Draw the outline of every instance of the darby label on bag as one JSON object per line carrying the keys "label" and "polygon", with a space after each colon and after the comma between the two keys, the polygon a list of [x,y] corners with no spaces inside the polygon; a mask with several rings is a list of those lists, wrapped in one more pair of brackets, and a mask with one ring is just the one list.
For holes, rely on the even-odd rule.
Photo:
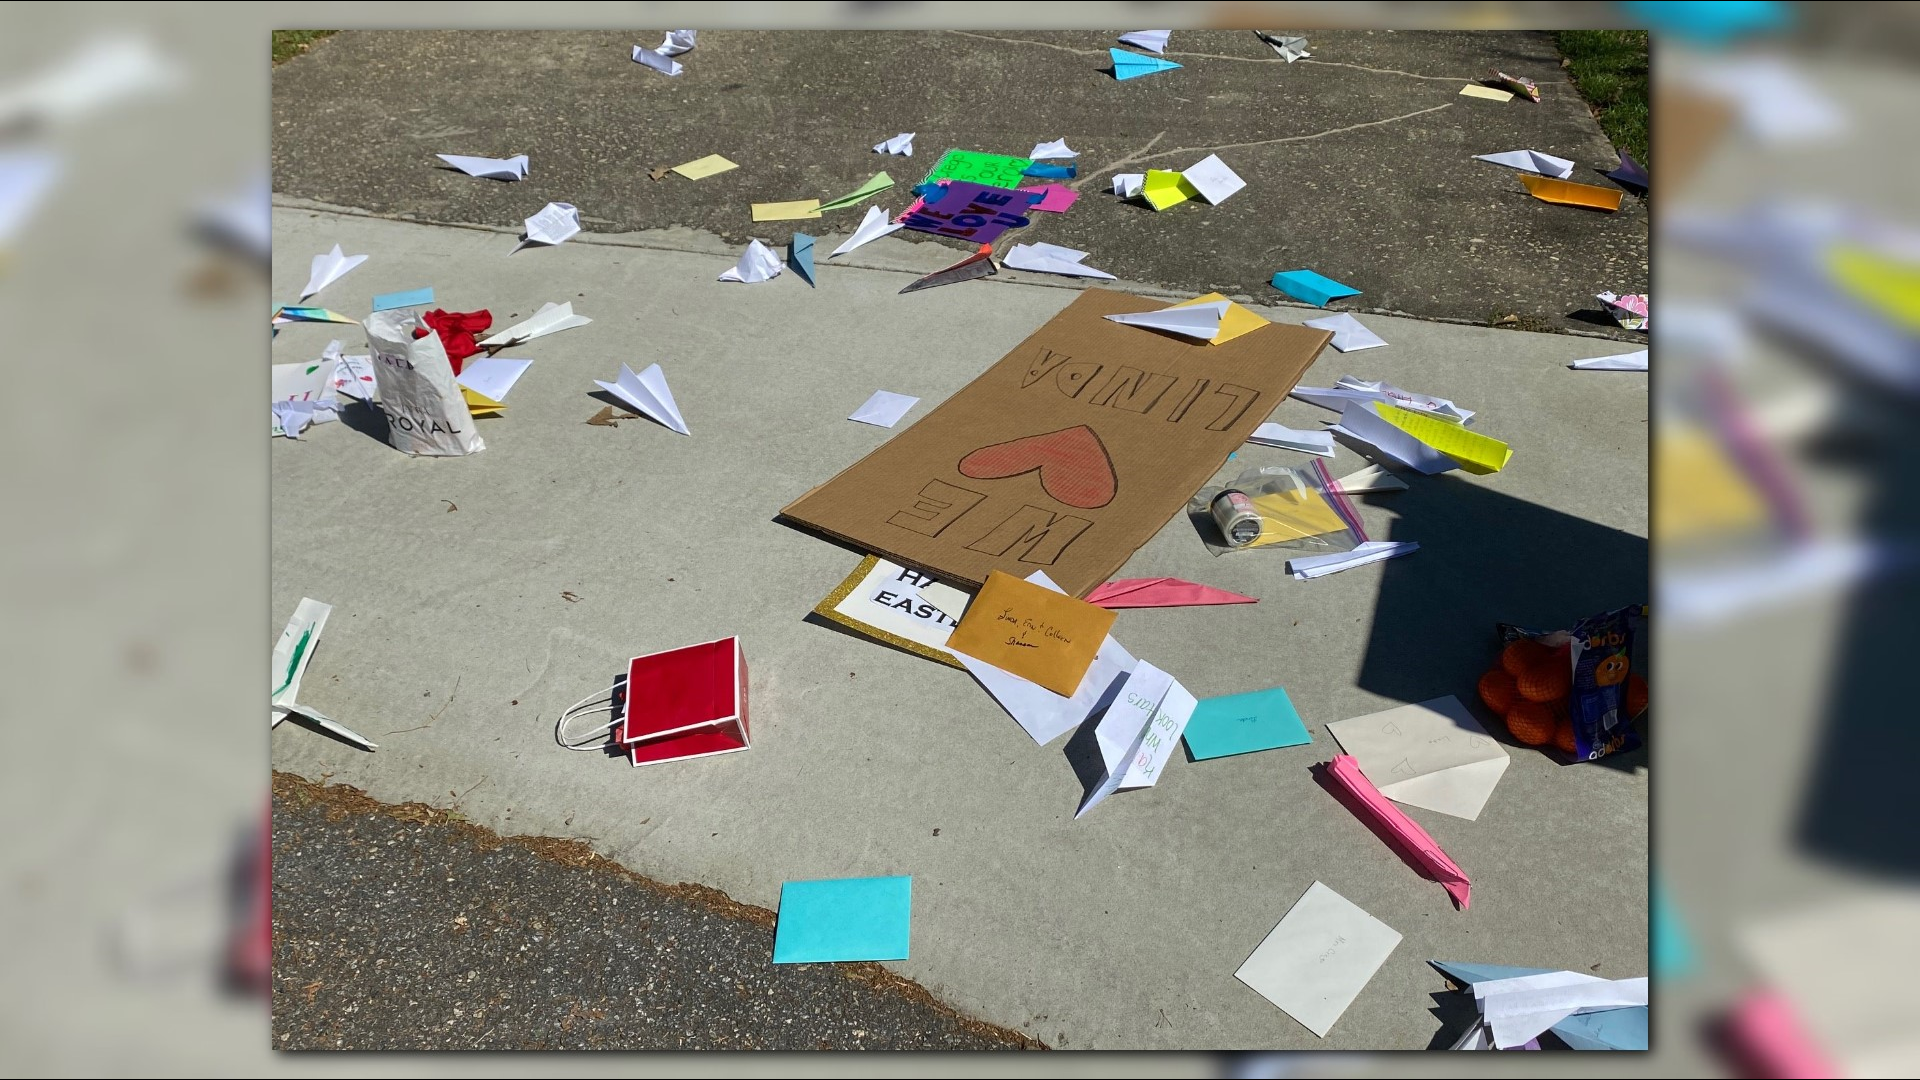
{"label": "darby label on bag", "polygon": [[438,335],[430,331],[419,339],[412,336],[416,327],[422,326],[416,313],[404,309],[373,313],[365,322],[380,398],[378,405],[389,423],[389,444],[406,453],[424,456],[461,456],[485,449]]}

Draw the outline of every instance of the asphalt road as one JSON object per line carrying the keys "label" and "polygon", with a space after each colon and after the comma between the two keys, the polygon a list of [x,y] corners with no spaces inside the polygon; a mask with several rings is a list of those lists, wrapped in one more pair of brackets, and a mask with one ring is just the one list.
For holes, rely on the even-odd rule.
{"label": "asphalt road", "polygon": [[[1176,31],[1167,55],[1183,68],[1119,83],[1110,72],[1111,35],[1093,32],[704,32],[675,79],[630,61],[632,43],[657,44],[661,32],[343,32],[273,72],[273,182],[277,193],[414,220],[509,226],[556,200],[578,205],[588,231],[627,232],[689,227],[739,245],[755,235],[784,246],[796,223],[750,221],[750,203],[839,196],[884,168],[898,183],[873,202],[897,213],[946,147],[1025,155],[1036,142],[1063,137],[1078,153],[1080,201],[1065,215],[1044,214],[1020,236],[1088,250],[1092,264],[1128,280],[1188,293],[1215,290],[1268,303],[1285,300],[1268,282],[1275,271],[1310,267],[1364,291],[1343,308],[1481,323],[1513,313],[1530,329],[1621,334],[1599,309],[1594,293],[1646,290],[1648,208],[1632,196],[1615,215],[1551,205],[1530,198],[1511,169],[1471,160],[1475,154],[1532,148],[1576,161],[1575,179],[1601,184],[1618,159],[1565,77],[1547,32],[1326,32],[1310,36],[1312,58],[1287,65],[1249,31]],[[1249,185],[1217,208],[1195,202],[1158,213],[1110,194],[1113,172],[1184,168],[1216,151]],[[439,167],[435,153],[531,157],[529,178],[513,184],[477,179]],[[1536,79],[1544,101],[1484,102],[1457,93],[1495,67]],[[646,172],[718,152],[740,168],[695,182]],[[872,144],[905,130],[918,133],[912,159],[872,153]],[[832,213],[811,232],[850,231],[863,210]]]}
{"label": "asphalt road", "polygon": [[652,882],[596,857],[578,840],[507,839],[423,804],[385,806],[346,786],[323,787],[284,773],[274,779],[273,1042],[278,1049],[1040,1049],[1025,1036],[959,1017],[915,985],[874,965],[771,965],[774,913],[734,903],[709,889]]}

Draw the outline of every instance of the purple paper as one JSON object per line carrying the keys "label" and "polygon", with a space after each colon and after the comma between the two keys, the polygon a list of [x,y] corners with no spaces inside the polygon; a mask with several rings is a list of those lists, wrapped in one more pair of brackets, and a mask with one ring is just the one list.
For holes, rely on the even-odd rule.
{"label": "purple paper", "polygon": [[1649,189],[1649,177],[1644,167],[1638,163],[1625,151],[1619,151],[1621,163],[1614,171],[1604,174],[1622,185],[1638,188],[1643,191]]}
{"label": "purple paper", "polygon": [[956,180],[946,184],[946,191],[935,201],[924,201],[906,214],[903,223],[905,228],[973,243],[990,243],[1011,228],[1025,227],[1031,220],[1022,214],[1032,203],[1032,193]]}

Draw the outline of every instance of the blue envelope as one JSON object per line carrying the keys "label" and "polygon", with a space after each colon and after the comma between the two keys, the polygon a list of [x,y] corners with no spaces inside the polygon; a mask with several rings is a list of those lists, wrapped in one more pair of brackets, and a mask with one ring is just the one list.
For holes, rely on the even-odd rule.
{"label": "blue envelope", "polygon": [[1203,760],[1310,743],[1311,736],[1283,688],[1272,689],[1200,700],[1184,732],[1185,745],[1194,760]]}
{"label": "blue envelope", "polygon": [[796,963],[901,960],[908,959],[911,909],[911,877],[900,876],[789,882],[783,883],[772,963]]}

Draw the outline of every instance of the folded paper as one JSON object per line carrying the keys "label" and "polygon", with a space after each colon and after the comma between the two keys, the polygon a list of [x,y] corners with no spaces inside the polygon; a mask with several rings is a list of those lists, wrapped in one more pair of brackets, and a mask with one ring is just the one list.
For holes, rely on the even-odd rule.
{"label": "folded paper", "polygon": [[1328,724],[1329,731],[1383,795],[1398,802],[1475,821],[1510,763],[1508,752],[1490,736],[1457,699],[1451,695]]}
{"label": "folded paper", "polygon": [[874,152],[912,157],[913,152],[913,140],[916,133],[901,133],[874,145]]}
{"label": "folded paper", "polygon": [[1114,580],[1098,586],[1087,595],[1086,602],[1110,609],[1214,605],[1256,603],[1258,599],[1179,579],[1162,577]]}
{"label": "folded paper", "polygon": [[613,395],[633,411],[649,417],[674,431],[684,435],[691,435],[669,388],[659,364],[654,363],[637,375],[624,363],[618,379],[612,383],[595,380],[596,384]]}
{"label": "folded paper", "polygon": [[586,325],[592,322],[590,318],[573,313],[571,303],[559,304],[548,302],[527,319],[496,333],[476,343],[482,348],[491,348],[519,344],[563,330]]}
{"label": "folded paper", "polygon": [[689,179],[700,179],[737,168],[737,164],[718,154],[711,154],[704,157],[690,161],[674,167],[670,171]]}
{"label": "folded paper", "polygon": [[1352,797],[1352,807],[1376,828],[1386,831],[1423,872],[1443,886],[1461,911],[1470,907],[1470,883],[1466,875],[1446,854],[1424,829],[1396,807],[1370,783],[1353,757],[1343,754],[1335,757],[1327,767],[1328,776]]}
{"label": "folded paper", "polygon": [[528,175],[529,160],[526,154],[503,159],[458,155],[435,155],[449,165],[472,176],[507,181],[517,181]]}
{"label": "folded paper", "polygon": [[905,226],[890,221],[886,212],[878,207],[869,207],[863,220],[853,234],[830,254],[829,258],[847,253],[874,240],[903,228]]}
{"label": "folded paper", "polygon": [[1540,93],[1537,86],[1532,80],[1507,74],[1495,68],[1491,73],[1491,80],[1498,83],[1512,91],[1517,96],[1524,96],[1536,103],[1540,101]]}
{"label": "folded paper", "polygon": [[1008,268],[1073,276],[1112,279],[1113,275],[1084,265],[1082,261],[1088,256],[1087,252],[1046,243],[1031,244],[1015,244],[1006,252],[1003,261]]}
{"label": "folded paper", "polygon": [[335,244],[329,253],[313,256],[309,279],[301,295],[302,300],[320,291],[368,259],[368,255],[345,256],[340,245]]}
{"label": "folded paper", "polygon": [[1132,45],[1156,54],[1164,53],[1171,31],[1165,30],[1148,30],[1125,33],[1116,39],[1123,43]]}
{"label": "folded paper", "polygon": [[968,607],[967,615],[949,638],[949,648],[1028,680],[1059,695],[1071,695],[1078,689],[1115,619],[1113,612],[1002,572],[994,570]]}
{"label": "folded paper", "polygon": [[1332,434],[1325,430],[1304,430],[1290,428],[1271,422],[1260,424],[1247,440],[1252,443],[1294,450],[1323,457],[1334,457],[1334,442]]}
{"label": "folded paper", "polygon": [[1296,557],[1288,560],[1287,571],[1297,580],[1311,580],[1356,567],[1406,555],[1418,550],[1418,542],[1388,542],[1368,541],[1360,544],[1350,551],[1325,555]]}
{"label": "folded paper", "polygon": [[464,362],[461,373],[456,377],[456,382],[466,390],[477,392],[497,404],[503,401],[516,382],[532,364],[532,360],[498,357],[473,357]]}
{"label": "folded paper", "polygon": [[1485,99],[1504,103],[1512,100],[1515,95],[1509,91],[1477,84],[1469,84],[1460,90],[1459,95]]}
{"label": "folded paper", "polygon": [[557,246],[581,232],[579,211],[571,203],[550,203],[539,212],[524,221],[526,242]]}
{"label": "folded paper", "polygon": [[1116,80],[1124,81],[1146,75],[1181,68],[1180,64],[1152,56],[1147,56],[1116,48],[1109,48],[1110,55]]}
{"label": "folded paper", "polygon": [[1311,743],[1311,736],[1283,688],[1277,688],[1204,699],[1199,702],[1184,732],[1184,742],[1194,760],[1207,760]]}
{"label": "folded paper", "polygon": [[1211,303],[1169,307],[1153,311],[1114,314],[1105,316],[1107,320],[1126,325],[1161,331],[1209,342],[1220,333],[1221,322],[1231,304],[1224,300]]}
{"label": "folded paper", "polygon": [[667,31],[662,43],[654,50],[663,56],[670,57],[680,55],[696,48],[697,30],[688,30],[673,30]]}
{"label": "folded paper", "polygon": [[1245,187],[1245,182],[1216,155],[1210,155],[1194,165],[1182,171],[1181,175],[1189,186],[1210,204],[1218,205]]}
{"label": "folded paper", "polygon": [[998,272],[991,250],[991,245],[983,244],[977,251],[946,267],[923,276],[903,287],[899,293],[905,294],[939,286],[993,275]]}
{"label": "folded paper", "polygon": [[763,282],[779,275],[783,269],[783,265],[777,254],[756,238],[749,245],[734,267],[720,274],[717,280],[747,283]]}
{"label": "folded paper", "polygon": [[1256,31],[1257,35],[1271,47],[1283,59],[1290,64],[1313,55],[1306,51],[1308,46],[1307,39],[1297,36],[1287,36]]}
{"label": "folded paper", "polygon": [[1368,444],[1385,456],[1400,464],[1413,468],[1425,475],[1434,475],[1460,468],[1460,462],[1380,416],[1381,411],[1395,406],[1368,401],[1347,401],[1343,407],[1340,422],[1332,430]]}
{"label": "folded paper", "polygon": [[1610,291],[1595,295],[1608,313],[1625,330],[1647,330],[1650,326],[1649,298],[1643,294],[1618,295]]}
{"label": "folded paper", "polygon": [[359,321],[326,308],[288,305],[276,308],[272,321],[275,326],[295,322],[329,322],[355,324]]}
{"label": "folded paper", "polygon": [[1649,371],[1649,350],[1642,349],[1633,352],[1576,360],[1569,365],[1572,369],[1590,370]]}
{"label": "folded paper", "polygon": [[1316,880],[1240,967],[1234,976],[1316,1035],[1323,1038],[1403,939],[1400,934],[1320,882]]}
{"label": "folded paper", "polygon": [[796,232],[791,236],[788,263],[800,277],[813,287],[817,287],[813,254],[815,243],[815,238],[807,234]]}
{"label": "folded paper", "polygon": [[1022,171],[1023,177],[1058,180],[1059,179],[1071,179],[1077,177],[1077,164],[1070,162],[1063,164],[1055,164],[1044,162],[1033,162]]}
{"label": "folded paper", "polygon": [[1570,181],[1522,173],[1519,178],[1535,198],[1551,203],[1597,209],[1611,212],[1620,209],[1624,194],[1619,190],[1577,183]]}
{"label": "folded paper", "polygon": [[1197,196],[1198,192],[1180,173],[1167,170],[1150,170],[1145,174],[1140,194],[1155,211],[1163,211]]}
{"label": "folded paper", "polygon": [[1102,755],[1103,777],[1083,801],[1075,815],[1076,820],[1113,793],[1155,785],[1197,706],[1195,697],[1167,673],[1141,660],[1127,677],[1095,727],[1095,741]]}
{"label": "folded paper", "polygon": [[[1545,1029],[1574,1049],[1584,1051],[1647,1050],[1649,1010],[1645,1005],[1571,1014]],[[1429,964],[1451,980],[1469,988],[1532,977],[1553,975],[1562,976],[1573,974],[1545,969],[1486,964],[1433,961]],[[1583,976],[1597,982],[1605,982],[1592,976]],[[1810,1072],[1796,1075],[1826,1075]],[[1486,1042],[1493,1044],[1490,1031]],[[1507,988],[1525,987],[1516,983]],[[1485,999],[1476,996],[1476,1004]]]}
{"label": "folded paper", "polygon": [[1330,344],[1339,352],[1357,351],[1386,346],[1386,342],[1362,324],[1352,314],[1343,312],[1332,316],[1305,321],[1303,325],[1332,332],[1334,336]]}
{"label": "folded paper", "polygon": [[1359,295],[1361,291],[1326,277],[1311,270],[1302,269],[1275,273],[1271,282],[1274,287],[1295,298],[1323,308],[1333,300],[1349,296]]}
{"label": "folded paper", "polygon": [[1143,193],[1145,177],[1145,173],[1119,173],[1112,177],[1112,192],[1124,198],[1131,198],[1140,197]]}
{"label": "folded paper", "polygon": [[311,661],[323,630],[332,610],[330,605],[303,597],[275,646],[271,655],[272,687],[270,699],[270,727],[276,727],[290,715],[298,715],[353,744],[370,751],[377,749],[376,745],[354,731],[302,705],[297,701],[304,674]]}
{"label": "folded paper", "polygon": [[1615,169],[1603,174],[1618,183],[1644,193],[1649,189],[1649,175],[1644,167],[1623,150],[1619,152],[1620,163]]}
{"label": "folded paper", "polygon": [[911,915],[911,877],[899,876],[786,882],[782,886],[772,962],[776,964],[903,960],[909,958]]}
{"label": "folded paper", "polygon": [[1257,330],[1273,325],[1262,316],[1238,304],[1232,303],[1221,293],[1208,293],[1171,306],[1181,308],[1227,303],[1226,308],[1221,318],[1219,331],[1209,340],[1210,344],[1219,345]]}
{"label": "folded paper", "polygon": [[632,48],[631,59],[636,62],[670,76],[680,76],[683,71],[683,65],[669,56],[636,44]]}
{"label": "folded paper", "polygon": [[1468,472],[1482,475],[1500,471],[1510,462],[1513,452],[1508,444],[1470,430],[1460,424],[1448,422],[1429,413],[1402,408],[1397,405],[1378,406],[1378,415],[1383,419],[1458,462]]}
{"label": "folded paper", "polygon": [[894,182],[885,171],[876,174],[851,192],[819,204],[818,210],[822,212],[850,207],[892,186]]}
{"label": "folded paper", "polygon": [[1380,492],[1406,490],[1409,485],[1379,465],[1370,465],[1335,481],[1341,491],[1348,493]]}
{"label": "folded paper", "polygon": [[1079,154],[1068,147],[1064,140],[1056,140],[1048,142],[1036,143],[1028,158],[1037,161],[1055,159],[1066,159],[1077,158]]}
{"label": "folded paper", "polygon": [[920,399],[915,397],[880,390],[875,392],[865,403],[850,416],[850,420],[884,428],[892,428]]}
{"label": "folded paper", "polygon": [[[1429,413],[1442,419],[1460,423],[1468,423],[1476,413],[1460,407],[1448,399],[1407,391],[1384,381],[1360,379],[1352,376],[1343,376],[1334,387],[1296,386],[1291,393],[1293,397],[1324,408],[1342,412],[1350,402],[1372,402],[1397,405],[1411,410]],[[1311,326],[1328,320],[1316,320],[1305,324]],[[1333,329],[1322,324],[1321,329]]]}
{"label": "folded paper", "polygon": [[1531,150],[1516,150],[1502,153],[1475,155],[1475,159],[1505,166],[1526,172],[1554,178],[1563,179],[1571,175],[1574,169],[1573,161]]}

